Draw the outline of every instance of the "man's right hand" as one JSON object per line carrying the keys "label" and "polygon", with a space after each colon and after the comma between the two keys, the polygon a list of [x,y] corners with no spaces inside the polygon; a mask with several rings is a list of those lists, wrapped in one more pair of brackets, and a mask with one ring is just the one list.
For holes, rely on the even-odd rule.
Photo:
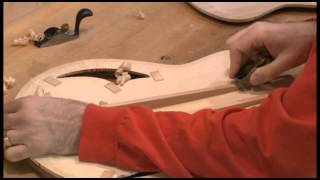
{"label": "man's right hand", "polygon": [[253,85],[259,85],[271,80],[287,70],[293,68],[306,62],[312,43],[316,36],[316,21],[309,21],[307,22],[283,23],[278,23],[258,22],[239,32],[234,35],[227,40],[227,45],[230,50],[230,56],[231,60],[230,67],[230,78],[234,78],[237,73],[246,60],[242,55],[261,47],[265,47],[274,58],[273,62],[257,69],[253,72],[250,78],[250,83]]}

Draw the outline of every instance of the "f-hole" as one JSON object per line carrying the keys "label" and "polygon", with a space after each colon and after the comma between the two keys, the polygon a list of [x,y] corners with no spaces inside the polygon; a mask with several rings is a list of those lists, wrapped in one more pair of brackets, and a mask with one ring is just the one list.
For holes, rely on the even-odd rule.
{"label": "f-hole", "polygon": [[[101,78],[103,79],[114,82],[116,81],[115,73],[116,69],[85,69],[87,70],[83,70],[71,72],[61,75],[60,75],[56,78],[60,78],[77,77],[84,77],[82,76],[91,77]],[[146,78],[150,77],[151,76],[142,73],[131,71],[127,72],[130,74],[131,78],[131,79]]]}

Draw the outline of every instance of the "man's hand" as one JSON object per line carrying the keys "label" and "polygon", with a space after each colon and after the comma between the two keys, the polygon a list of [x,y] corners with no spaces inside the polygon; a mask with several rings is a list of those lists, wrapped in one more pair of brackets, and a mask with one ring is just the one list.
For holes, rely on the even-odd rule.
{"label": "man's hand", "polygon": [[4,106],[4,129],[12,146],[6,148],[4,154],[6,159],[13,162],[22,160],[31,157],[49,154],[59,154],[66,155],[77,154],[80,141],[80,136],[82,124],[82,117],[85,111],[87,104],[79,101],[64,99],[48,97],[28,96],[30,97],[24,97],[10,102]]}
{"label": "man's hand", "polygon": [[253,85],[259,85],[271,80],[287,70],[306,62],[311,46],[316,34],[316,22],[309,22],[285,23],[276,23],[258,22],[239,32],[234,35],[227,40],[227,45],[230,50],[230,56],[231,60],[230,67],[230,78],[234,78],[240,68],[245,62],[244,55],[257,50],[258,48],[263,47],[267,49],[274,59],[272,63],[257,69],[253,73],[250,78],[250,83]]}

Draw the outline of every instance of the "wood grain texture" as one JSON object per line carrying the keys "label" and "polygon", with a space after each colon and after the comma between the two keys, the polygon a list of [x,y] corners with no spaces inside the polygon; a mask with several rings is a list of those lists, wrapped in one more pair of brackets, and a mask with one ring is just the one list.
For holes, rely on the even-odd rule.
{"label": "wood grain texture", "polygon": [[[4,9],[4,75],[13,76],[17,81],[17,85],[5,95],[5,102],[12,100],[20,89],[34,76],[51,68],[59,65],[83,59],[102,58],[136,59],[137,60],[168,64],[184,64],[224,49],[225,40],[231,35],[251,24],[227,24],[205,16],[199,13],[186,3],[86,3],[82,2],[58,3],[47,2],[43,3],[30,3],[4,2]],[[67,22],[73,27],[75,16],[78,10],[85,7],[92,9],[95,15],[84,20],[80,26],[81,35],[80,39],[58,46],[42,49],[29,45],[25,47],[11,47],[12,40],[23,35],[31,28],[40,32],[51,26],[58,26]],[[5,177],[40,177],[26,162],[10,163],[5,160],[3,172]],[[315,11],[302,11],[296,9],[292,11],[282,10],[260,19],[277,22],[302,20],[310,16],[315,15]],[[145,20],[137,20],[135,15],[140,9],[145,15]],[[170,60],[159,60],[162,55],[170,56]]]}
{"label": "wood grain texture", "polygon": [[[134,60],[108,59],[94,59],[78,61],[53,68],[45,72],[40,74],[28,82],[19,92],[18,97],[34,94],[38,86],[43,87],[46,91],[50,92],[52,96],[66,98],[70,98],[90,103],[94,103],[98,104],[101,100],[107,102],[111,105],[116,106],[138,103],[155,100],[202,93],[223,89],[231,89],[235,90],[236,88],[228,77],[227,72],[229,65],[229,51],[221,51],[186,64],[180,65],[167,65],[156,63],[136,61]],[[84,76],[68,77],[60,78],[63,76],[80,72],[95,71],[102,67],[108,69],[116,70],[123,61],[132,64],[132,72],[143,74],[150,77],[138,78],[129,81],[123,86],[119,86],[119,92],[110,91],[106,86],[111,80],[100,78]],[[159,71],[164,78],[162,81],[155,81],[149,74],[154,71]],[[215,72],[212,71],[212,67],[215,67]],[[212,95],[218,95],[214,91]]]}
{"label": "wood grain texture", "polygon": [[317,8],[317,2],[231,2],[233,3],[227,2],[191,2],[190,4],[196,9],[203,13],[204,13],[212,17],[223,21],[235,23],[241,23],[253,21],[258,19],[280,9],[287,8]]}

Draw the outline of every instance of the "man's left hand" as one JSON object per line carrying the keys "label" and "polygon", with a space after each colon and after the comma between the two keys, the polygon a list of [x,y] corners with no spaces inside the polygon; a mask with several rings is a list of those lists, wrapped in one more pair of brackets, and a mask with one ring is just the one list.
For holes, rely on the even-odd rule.
{"label": "man's left hand", "polygon": [[10,147],[5,147],[4,155],[7,160],[14,162],[28,158],[42,155],[53,154],[68,155],[77,154],[80,142],[80,136],[82,124],[82,117],[85,111],[87,104],[83,102],[67,99],[48,97],[29,96],[27,97],[19,98],[4,105],[4,130],[10,143]]}

